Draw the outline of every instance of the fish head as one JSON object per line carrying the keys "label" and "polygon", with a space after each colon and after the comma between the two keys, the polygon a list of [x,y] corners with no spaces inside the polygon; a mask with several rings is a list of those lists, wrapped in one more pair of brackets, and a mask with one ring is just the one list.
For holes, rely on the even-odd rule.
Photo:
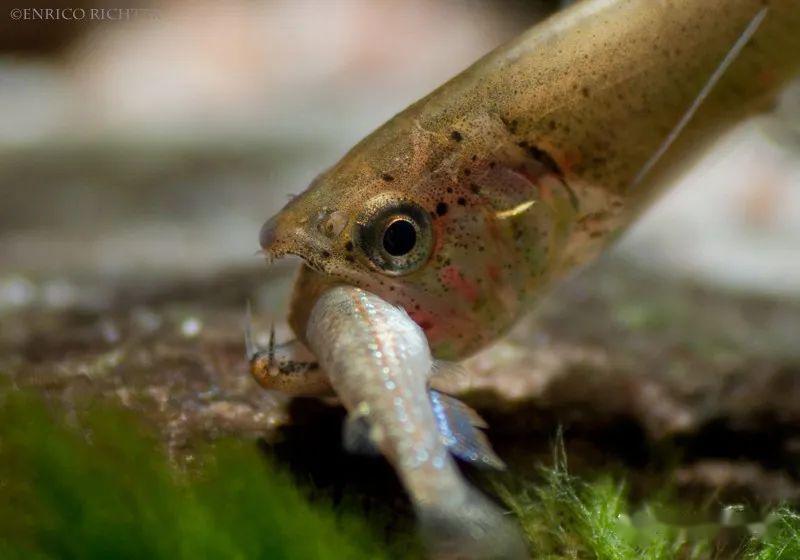
{"label": "fish head", "polygon": [[263,225],[259,239],[263,250],[271,259],[294,253],[307,263],[296,288],[292,306],[293,326],[302,339],[303,321],[319,287],[338,282],[357,286],[405,309],[425,332],[435,357],[456,360],[477,351],[508,329],[522,312],[524,300],[545,276],[558,227],[558,212],[542,169],[526,167],[524,149],[515,146],[511,153],[488,152],[480,146],[499,145],[484,138],[472,144],[460,133],[434,135],[414,127],[388,135],[383,130],[370,137]]}

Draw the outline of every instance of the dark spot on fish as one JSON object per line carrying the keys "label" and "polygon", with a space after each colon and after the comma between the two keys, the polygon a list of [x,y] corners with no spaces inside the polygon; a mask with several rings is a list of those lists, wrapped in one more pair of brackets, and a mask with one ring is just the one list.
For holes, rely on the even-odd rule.
{"label": "dark spot on fish", "polygon": [[465,206],[466,204],[466,200],[464,197],[460,197],[457,199],[457,203],[462,206]]}
{"label": "dark spot on fish", "polygon": [[474,153],[471,157],[471,161],[473,161],[473,162],[477,160],[477,155],[475,154]]}
{"label": "dark spot on fish", "polygon": [[454,141],[459,142],[461,142],[463,138],[462,134],[458,131],[454,129],[451,133],[451,137]]}
{"label": "dark spot on fish", "polygon": [[394,176],[391,176],[393,175],[387,173],[383,173],[381,176],[382,179],[387,182],[391,182],[394,181]]}
{"label": "dark spot on fish", "polygon": [[356,262],[355,261],[354,257],[351,255],[346,255],[345,258],[346,261],[352,263]]}
{"label": "dark spot on fish", "polygon": [[436,206],[436,214],[439,216],[443,216],[447,213],[448,209],[448,207],[447,203],[443,202],[439,202]]}
{"label": "dark spot on fish", "polygon": [[511,134],[516,134],[518,129],[518,120],[516,119],[509,121],[508,120],[503,118],[502,121]]}
{"label": "dark spot on fish", "polygon": [[290,361],[286,362],[281,362],[278,367],[278,371],[282,374],[290,374],[318,369],[319,365],[315,362],[297,362]]}
{"label": "dark spot on fish", "polygon": [[446,191],[448,192],[446,193],[453,193],[453,191],[452,187],[447,187]]}
{"label": "dark spot on fish", "polygon": [[467,176],[471,175],[471,170],[469,169],[464,169],[464,174]]}
{"label": "dark spot on fish", "polygon": [[353,242],[348,240],[345,244],[345,249],[348,251],[353,251],[354,247],[354,246]]}
{"label": "dark spot on fish", "polygon": [[526,141],[518,141],[518,146],[524,149],[529,156],[540,163],[549,171],[563,178],[563,172],[558,163],[554,160],[550,154],[536,146],[530,144]]}
{"label": "dark spot on fish", "polygon": [[322,251],[321,253],[321,257],[325,259],[329,258],[331,257],[331,253],[327,251]]}
{"label": "dark spot on fish", "polygon": [[496,165],[496,162],[493,161],[489,163],[489,167],[492,169],[494,169]]}
{"label": "dark spot on fish", "polygon": [[470,190],[475,194],[480,194],[481,189],[480,186],[475,183],[471,183],[470,186]]}
{"label": "dark spot on fish", "polygon": [[555,130],[557,126],[555,121],[554,120],[550,120],[548,124],[550,130]]}
{"label": "dark spot on fish", "polygon": [[588,98],[590,96],[590,92],[589,88],[585,87],[584,86],[581,90],[581,92],[583,95],[583,96]]}

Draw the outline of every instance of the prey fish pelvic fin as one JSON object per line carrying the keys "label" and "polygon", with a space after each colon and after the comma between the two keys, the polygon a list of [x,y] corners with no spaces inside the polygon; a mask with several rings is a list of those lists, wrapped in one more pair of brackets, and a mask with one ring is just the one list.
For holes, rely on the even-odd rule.
{"label": "prey fish pelvic fin", "polygon": [[[429,397],[441,439],[451,454],[462,461],[472,464],[479,468],[505,470],[506,465],[493,449],[483,430],[488,426],[476,411],[458,399],[429,388]],[[368,416],[356,412],[348,415],[343,428],[343,446],[350,453],[364,455],[379,455],[380,451],[375,441]]]}

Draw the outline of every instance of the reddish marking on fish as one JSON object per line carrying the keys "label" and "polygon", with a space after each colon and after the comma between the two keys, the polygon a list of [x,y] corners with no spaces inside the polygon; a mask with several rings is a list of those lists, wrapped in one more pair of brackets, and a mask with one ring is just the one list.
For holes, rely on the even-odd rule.
{"label": "reddish marking on fish", "polygon": [[444,285],[457,291],[463,297],[473,304],[479,298],[479,292],[477,286],[472,282],[466,278],[456,266],[450,265],[441,269],[439,276]]}
{"label": "reddish marking on fish", "polygon": [[580,163],[582,159],[580,150],[570,150],[562,152],[560,158],[554,158],[565,173],[568,173],[572,171],[576,165]]}
{"label": "reddish marking on fish", "polygon": [[501,270],[497,265],[491,264],[486,267],[486,271],[490,279],[495,283],[499,283],[501,279]]}
{"label": "reddish marking on fish", "polygon": [[443,235],[445,227],[445,217],[435,217],[432,221],[432,226],[434,233],[434,247],[431,253],[432,255],[439,254],[444,244],[445,235]]}
{"label": "reddish marking on fish", "polygon": [[413,321],[419,325],[426,333],[426,335],[430,337],[432,332],[435,328],[436,323],[434,315],[428,311],[421,309],[417,309],[413,310],[409,310],[408,312]]}
{"label": "reddish marking on fish", "polygon": [[580,157],[580,153],[576,151],[565,150],[560,148],[558,143],[554,141],[549,137],[542,137],[536,143],[537,147],[548,154],[557,165],[560,170],[565,173],[571,171],[574,165],[579,162]]}

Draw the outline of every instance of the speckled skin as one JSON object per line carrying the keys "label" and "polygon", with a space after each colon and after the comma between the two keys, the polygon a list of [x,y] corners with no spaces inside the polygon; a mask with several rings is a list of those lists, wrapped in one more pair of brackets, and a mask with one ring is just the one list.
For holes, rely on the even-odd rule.
{"label": "speckled skin", "polygon": [[504,519],[498,509],[470,487],[462,478],[439,433],[428,395],[427,382],[433,362],[424,333],[409,317],[406,312],[363,290],[347,286],[338,286],[324,291],[312,308],[306,339],[329,377],[331,384],[350,414],[365,417],[371,427],[371,437],[395,468],[414,504],[429,542],[438,557],[469,558],[524,558],[524,549],[521,539],[512,525]]}
{"label": "speckled skin", "polygon": [[[302,340],[314,295],[332,280],[360,286],[405,309],[424,330],[435,356],[455,360],[475,352],[504,334],[554,280],[597,254],[630,223],[678,164],[697,151],[699,143],[764,105],[800,67],[800,0],[586,0],[549,19],[489,55],[373,132],[263,227],[261,245],[274,258],[291,252],[304,258],[307,264],[298,283],[290,321]],[[406,275],[390,276],[377,269],[354,240],[354,231],[376,207],[402,200],[414,201],[431,214],[433,251],[424,266]],[[677,140],[637,188],[630,188],[636,175],[669,134],[742,31],[765,3],[770,7],[765,21]]]}

